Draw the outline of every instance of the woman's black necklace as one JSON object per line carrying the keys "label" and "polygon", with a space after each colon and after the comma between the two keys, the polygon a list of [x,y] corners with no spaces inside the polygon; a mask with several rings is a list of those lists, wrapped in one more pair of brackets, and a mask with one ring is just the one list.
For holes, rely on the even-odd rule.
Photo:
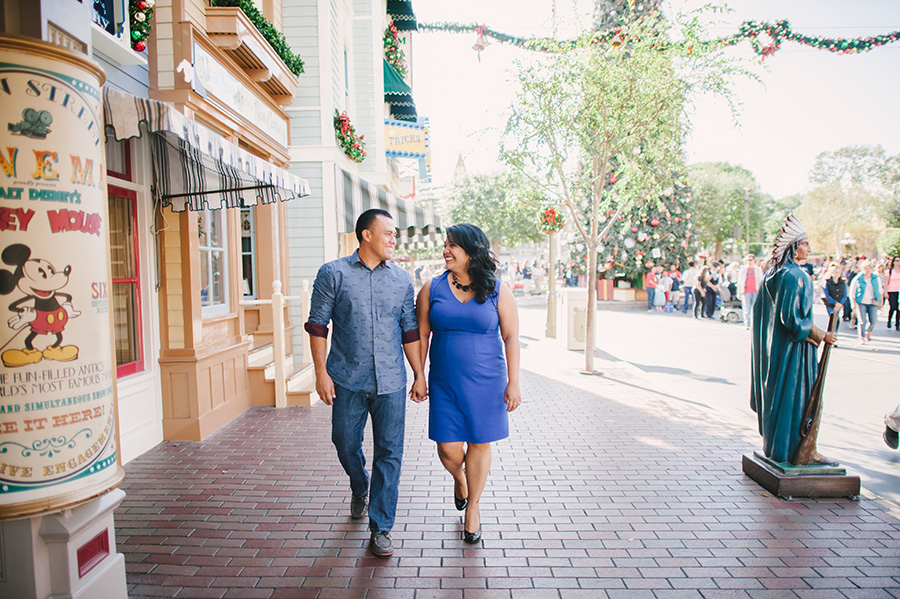
{"label": "woman's black necklace", "polygon": [[460,290],[464,292],[468,292],[470,290],[470,286],[468,285],[462,285],[459,283],[455,274],[452,274],[452,282],[455,287]]}

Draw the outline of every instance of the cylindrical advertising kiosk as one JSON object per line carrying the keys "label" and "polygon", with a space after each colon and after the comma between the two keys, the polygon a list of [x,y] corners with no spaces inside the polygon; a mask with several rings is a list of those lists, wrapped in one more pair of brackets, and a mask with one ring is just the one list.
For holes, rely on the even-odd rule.
{"label": "cylindrical advertising kiosk", "polygon": [[115,380],[110,313],[110,277],[101,85],[105,78],[102,69],[85,57],[37,40],[0,35],[0,232],[0,444],[0,520],[28,518],[76,507],[118,486],[124,475],[117,453],[117,417],[115,407]]}

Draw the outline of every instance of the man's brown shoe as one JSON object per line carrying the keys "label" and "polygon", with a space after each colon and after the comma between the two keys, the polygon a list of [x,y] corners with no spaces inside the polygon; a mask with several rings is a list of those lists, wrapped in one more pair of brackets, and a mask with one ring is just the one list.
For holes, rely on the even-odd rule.
{"label": "man's brown shoe", "polygon": [[350,505],[350,514],[352,519],[360,519],[365,515],[367,504],[367,496],[357,497],[353,497],[352,495]]}
{"label": "man's brown shoe", "polygon": [[393,551],[392,543],[389,531],[373,531],[371,534],[369,547],[374,555],[380,557],[388,557],[392,555]]}

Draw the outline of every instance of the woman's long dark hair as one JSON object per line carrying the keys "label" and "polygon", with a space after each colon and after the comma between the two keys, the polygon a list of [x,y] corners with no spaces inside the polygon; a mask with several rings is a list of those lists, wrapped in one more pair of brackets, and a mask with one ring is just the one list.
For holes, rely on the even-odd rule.
{"label": "woman's long dark hair", "polygon": [[453,244],[458,246],[464,250],[470,259],[467,269],[471,281],[470,288],[475,292],[475,300],[479,303],[483,303],[490,297],[496,295],[496,275],[498,268],[498,263],[493,253],[490,249],[490,242],[482,230],[475,225],[463,223],[449,227],[447,231],[447,238]]}

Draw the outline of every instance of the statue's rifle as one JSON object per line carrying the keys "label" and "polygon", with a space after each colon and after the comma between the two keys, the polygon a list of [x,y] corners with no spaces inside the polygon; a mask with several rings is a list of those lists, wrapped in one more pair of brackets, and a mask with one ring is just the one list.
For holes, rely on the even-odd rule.
{"label": "statue's rifle", "polygon": [[[819,420],[822,407],[822,397],[829,358],[832,344],[826,343],[820,358],[818,373],[811,390],[807,408],[800,426],[799,432],[801,439],[800,443],[791,462],[795,465],[808,465],[816,441],[818,429],[817,424]],[[841,312],[840,304],[838,304],[830,315],[827,332],[834,333],[838,325]]]}

